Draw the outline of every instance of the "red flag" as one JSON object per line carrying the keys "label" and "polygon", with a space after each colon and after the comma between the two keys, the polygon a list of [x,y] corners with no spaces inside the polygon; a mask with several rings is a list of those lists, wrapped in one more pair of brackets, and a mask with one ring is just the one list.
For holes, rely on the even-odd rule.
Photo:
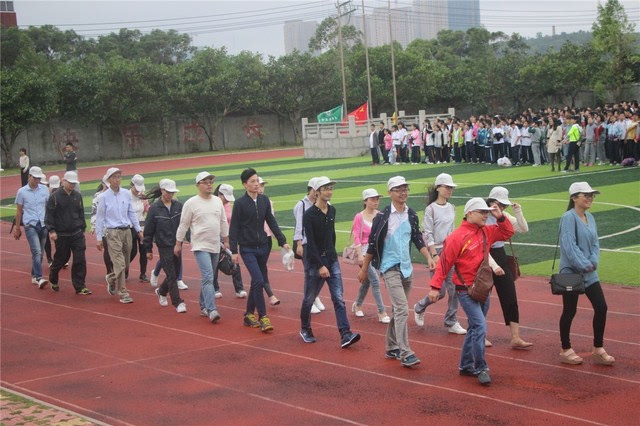
{"label": "red flag", "polygon": [[348,123],[349,117],[353,116],[355,120],[356,124],[362,124],[368,120],[368,103],[366,102],[360,106],[350,113],[344,118],[343,123]]}

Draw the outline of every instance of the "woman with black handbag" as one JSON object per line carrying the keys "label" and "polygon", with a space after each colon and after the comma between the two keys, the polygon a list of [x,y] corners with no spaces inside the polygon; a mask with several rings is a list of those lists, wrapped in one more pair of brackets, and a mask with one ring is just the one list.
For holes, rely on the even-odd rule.
{"label": "woman with black handbag", "polygon": [[[491,246],[490,254],[499,269],[494,269],[493,280],[503,313],[505,325],[509,326],[511,334],[511,348],[516,349],[529,349],[533,344],[522,339],[519,334],[519,311],[515,284],[516,272],[509,267],[508,258],[504,248],[504,241],[498,241]],[[499,208],[511,223],[515,233],[528,233],[528,225],[523,215],[521,206],[510,201],[508,197],[509,193],[505,187],[493,187],[486,202],[489,206]],[[508,206],[513,206],[514,216],[504,211]],[[495,218],[491,216],[487,219],[487,224],[495,223]],[[487,339],[486,346],[492,346]]]}
{"label": "woman with black handbag", "polygon": [[[599,244],[596,224],[593,215],[586,211],[592,206],[593,200],[599,192],[591,187],[587,182],[575,182],[569,187],[570,198],[567,210],[563,215],[560,224],[560,271],[571,270],[583,274],[586,295],[591,303],[594,310],[593,327],[594,339],[591,357],[594,364],[613,365],[615,361],[614,357],[607,354],[603,347],[603,339],[606,321],[607,305],[599,280],[597,270],[599,262]],[[581,364],[584,360],[575,353],[571,346],[570,337],[570,330],[573,319],[576,313],[579,295],[572,293],[563,293],[563,312],[559,322],[562,350],[560,357],[562,363],[571,364]]]}

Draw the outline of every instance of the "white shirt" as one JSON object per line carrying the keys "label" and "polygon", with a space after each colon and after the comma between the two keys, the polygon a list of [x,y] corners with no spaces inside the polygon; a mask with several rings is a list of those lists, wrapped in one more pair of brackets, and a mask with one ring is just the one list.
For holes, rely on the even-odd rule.
{"label": "white shirt", "polygon": [[219,253],[221,245],[221,237],[224,238],[229,235],[229,227],[224,207],[219,197],[213,196],[206,198],[196,195],[185,202],[182,211],[180,224],[178,228],[176,237],[178,241],[184,241],[186,235],[187,229],[191,229],[191,251],[202,251],[210,253]]}
{"label": "white shirt", "polygon": [[511,142],[511,147],[515,147],[516,145],[520,145],[520,141],[521,133],[520,129],[516,126],[515,126],[511,128],[511,139],[510,144]]}
{"label": "white shirt", "polygon": [[529,133],[529,127],[523,127],[521,130],[521,145],[524,146],[531,146],[532,141],[531,138],[531,133]]}
{"label": "white shirt", "polygon": [[407,131],[404,127],[398,131],[399,135],[400,141],[403,146],[407,144]]}
{"label": "white shirt", "polygon": [[374,148],[374,146],[376,146],[376,130],[372,131],[369,138],[369,142],[370,148]]}
{"label": "white shirt", "polygon": [[386,239],[393,235],[400,225],[402,223],[408,220],[408,211],[409,207],[405,204],[404,209],[405,210],[401,212],[396,209],[393,203],[391,203],[391,210],[388,221],[388,228],[387,233],[385,239]]}

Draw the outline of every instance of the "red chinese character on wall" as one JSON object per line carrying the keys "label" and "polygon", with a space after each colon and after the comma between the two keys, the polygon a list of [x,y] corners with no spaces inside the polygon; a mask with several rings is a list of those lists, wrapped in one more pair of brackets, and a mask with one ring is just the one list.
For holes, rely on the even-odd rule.
{"label": "red chinese character on wall", "polygon": [[205,141],[205,136],[203,128],[196,122],[191,122],[183,125],[183,143],[187,144],[191,144],[202,143]]}
{"label": "red chinese character on wall", "polygon": [[129,147],[133,149],[137,148],[141,145],[143,140],[139,124],[131,124],[124,127],[124,132],[123,132],[125,140]]}
{"label": "red chinese character on wall", "polygon": [[64,154],[64,148],[67,143],[71,142],[76,150],[79,144],[79,140],[75,131],[71,128],[67,128],[63,131],[57,128],[52,131],[52,143],[54,147],[60,154]]}
{"label": "red chinese character on wall", "polygon": [[243,128],[245,132],[247,139],[249,139],[254,136],[260,139],[263,137],[262,130],[261,130],[263,126],[247,117],[244,123]]}

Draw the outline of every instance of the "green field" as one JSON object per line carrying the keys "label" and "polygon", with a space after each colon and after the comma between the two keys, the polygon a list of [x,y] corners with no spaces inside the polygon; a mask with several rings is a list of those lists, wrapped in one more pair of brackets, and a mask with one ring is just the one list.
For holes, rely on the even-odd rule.
{"label": "green field", "polygon": [[[597,221],[601,247],[600,278],[603,282],[633,285],[640,285],[640,168],[625,168],[605,166],[585,168],[578,174],[551,173],[547,167],[515,167],[504,169],[488,165],[428,165],[371,166],[368,157],[344,159],[308,160],[301,158],[291,158],[261,161],[250,164],[234,163],[209,168],[201,166],[187,170],[171,170],[145,175],[145,183],[149,189],[162,178],[169,177],[176,181],[180,190],[179,197],[183,201],[197,192],[193,180],[196,172],[206,169],[216,175],[216,183],[230,183],[236,190],[236,197],[242,194],[239,174],[246,166],[253,166],[268,183],[266,194],[275,202],[276,218],[290,241],[294,222],[291,209],[305,194],[307,181],[311,176],[326,175],[337,181],[332,202],[337,210],[338,251],[347,244],[352,218],[362,207],[360,196],[363,189],[371,187],[386,195],[386,181],[391,176],[402,175],[412,184],[409,204],[422,216],[427,188],[440,172],[450,173],[458,185],[452,201],[457,207],[458,222],[462,219],[462,208],[469,197],[479,196],[486,197],[492,186],[501,185],[509,188],[511,200],[521,204],[530,228],[529,234],[518,235],[513,239],[523,274],[549,276],[559,221],[567,206],[569,185],[574,182],[585,180],[602,192],[596,199],[591,210]],[[82,182],[83,194],[88,217],[90,210],[92,192],[99,182]],[[1,201],[0,214],[5,221],[13,217],[13,198]],[[419,262],[422,257],[414,251],[414,259]],[[387,204],[388,199],[382,198],[381,207]]]}

